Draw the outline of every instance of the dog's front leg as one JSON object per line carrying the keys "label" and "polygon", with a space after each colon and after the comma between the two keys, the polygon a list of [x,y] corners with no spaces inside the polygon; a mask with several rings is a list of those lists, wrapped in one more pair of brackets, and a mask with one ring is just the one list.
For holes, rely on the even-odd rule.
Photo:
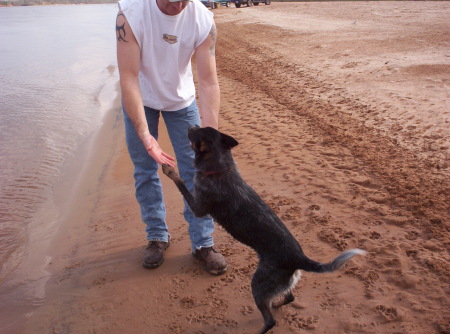
{"label": "dog's front leg", "polygon": [[164,164],[162,166],[163,173],[167,176],[172,180],[173,180],[175,184],[181,193],[191,209],[195,216],[200,217],[206,216],[208,213],[203,210],[201,205],[197,203],[195,198],[187,188],[183,181],[179,175],[174,168],[168,165]]}

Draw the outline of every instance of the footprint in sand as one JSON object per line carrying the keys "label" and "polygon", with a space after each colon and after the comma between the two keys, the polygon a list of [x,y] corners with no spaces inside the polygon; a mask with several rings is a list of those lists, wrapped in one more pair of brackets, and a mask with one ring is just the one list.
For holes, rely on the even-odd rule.
{"label": "footprint in sand", "polygon": [[285,220],[296,220],[300,218],[302,213],[302,211],[300,207],[298,207],[294,206],[286,210],[286,212],[282,215],[282,219]]}
{"label": "footprint in sand", "polygon": [[184,331],[181,325],[177,323],[173,323],[169,325],[168,328],[170,332],[171,333],[176,334],[180,334],[184,332]]}
{"label": "footprint in sand", "polygon": [[197,305],[196,298],[192,296],[185,296],[180,299],[180,307],[184,309],[187,309],[192,308]]}
{"label": "footprint in sand", "polygon": [[356,277],[358,279],[363,282],[366,288],[373,287],[373,286],[380,278],[379,272],[371,269],[363,269],[355,267],[351,267],[346,269],[345,268],[345,273],[348,275]]}
{"label": "footprint in sand", "polygon": [[298,316],[298,314],[290,313],[292,314],[289,314],[285,315],[284,319],[293,327],[299,329],[307,329],[309,330],[314,329],[318,326],[317,325],[319,318],[318,316],[314,316],[305,318]]}
{"label": "footprint in sand", "polygon": [[375,184],[369,179],[365,177],[357,177],[359,178],[354,178],[350,181],[353,183],[365,188],[372,189],[379,189],[381,188],[379,185]]}
{"label": "footprint in sand", "polygon": [[348,248],[348,244],[346,240],[344,239],[350,239],[354,237],[355,233],[351,231],[347,232],[344,231],[340,228],[335,228],[331,229],[325,229],[321,230],[318,234],[318,237],[323,241],[327,243],[331,244],[338,249],[338,250],[343,251]]}
{"label": "footprint in sand", "polygon": [[220,281],[223,282],[224,287],[230,283],[232,283],[236,280],[237,276],[236,274],[230,273],[232,274],[228,274],[221,278]]}
{"label": "footprint in sand", "polygon": [[316,205],[310,205],[308,208],[308,210],[312,211],[316,211],[320,210],[320,206]]}
{"label": "footprint in sand", "polygon": [[373,240],[376,240],[381,238],[381,234],[377,232],[373,231],[370,234],[369,238]]}
{"label": "footprint in sand", "polygon": [[240,310],[240,312],[244,315],[252,314],[254,312],[254,308],[251,306],[242,306]]}
{"label": "footprint in sand", "polygon": [[379,305],[375,307],[375,309],[384,319],[387,322],[401,321],[402,317],[402,316],[398,310],[394,307],[390,307],[383,305]]}
{"label": "footprint in sand", "polygon": [[322,310],[327,310],[331,307],[334,307],[340,304],[333,298],[327,295],[325,295],[326,300],[320,303],[320,306]]}

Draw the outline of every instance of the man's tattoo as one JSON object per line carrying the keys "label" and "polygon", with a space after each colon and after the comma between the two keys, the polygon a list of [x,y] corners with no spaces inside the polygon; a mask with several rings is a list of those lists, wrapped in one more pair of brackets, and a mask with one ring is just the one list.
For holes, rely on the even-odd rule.
{"label": "man's tattoo", "polygon": [[217,36],[217,32],[215,24],[212,25],[212,26],[209,34],[211,38],[213,43],[212,44],[209,49],[210,51],[211,56],[215,56],[215,49]]}
{"label": "man's tattoo", "polygon": [[[117,40],[127,42],[127,40],[125,40],[126,35],[125,26],[125,22],[121,25],[119,25],[119,22],[118,22],[120,17],[123,17],[123,20],[124,20],[125,20],[125,16],[121,13],[120,12],[117,16],[116,21],[116,30]],[[120,21],[122,21],[122,19],[121,18]]]}

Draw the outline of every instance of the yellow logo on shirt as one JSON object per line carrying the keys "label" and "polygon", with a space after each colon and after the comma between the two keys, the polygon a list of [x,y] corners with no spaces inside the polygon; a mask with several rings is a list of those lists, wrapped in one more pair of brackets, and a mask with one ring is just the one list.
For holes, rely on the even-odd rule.
{"label": "yellow logo on shirt", "polygon": [[163,34],[163,40],[169,43],[169,44],[173,44],[177,43],[177,36],[167,34]]}

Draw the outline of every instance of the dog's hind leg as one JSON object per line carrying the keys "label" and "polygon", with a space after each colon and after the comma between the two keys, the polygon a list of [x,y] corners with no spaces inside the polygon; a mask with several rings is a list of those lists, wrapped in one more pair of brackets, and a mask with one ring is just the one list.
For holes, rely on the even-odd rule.
{"label": "dog's hind leg", "polygon": [[263,334],[265,333],[275,326],[276,322],[273,316],[271,311],[272,305],[272,300],[274,296],[274,292],[271,286],[270,279],[270,271],[260,264],[257,269],[253,276],[251,284],[252,292],[256,305],[260,311],[264,319],[264,326],[258,334]]}
{"label": "dog's hind leg", "polygon": [[288,289],[284,293],[282,299],[278,301],[279,302],[273,304],[273,308],[280,308],[280,307],[288,304],[294,302],[295,298],[292,293],[292,290],[300,279],[301,277],[301,272],[302,271],[298,270],[294,272],[289,281],[289,285]]}
{"label": "dog's hind leg", "polygon": [[[252,279],[252,292],[255,302],[263,317],[265,324],[260,333],[261,334],[265,333],[275,326],[276,322],[271,311],[272,307],[279,307],[293,301],[294,297],[291,292],[291,289],[298,280],[299,276],[292,272],[269,266],[261,261]],[[273,300],[282,295],[284,298],[278,303],[273,305]]]}
{"label": "dog's hind leg", "polygon": [[271,296],[262,294],[259,290],[257,294],[253,293],[254,295],[255,302],[262,315],[264,319],[264,326],[260,332],[259,333],[259,334],[263,334],[267,332],[276,325],[276,322],[271,312],[272,304]]}

